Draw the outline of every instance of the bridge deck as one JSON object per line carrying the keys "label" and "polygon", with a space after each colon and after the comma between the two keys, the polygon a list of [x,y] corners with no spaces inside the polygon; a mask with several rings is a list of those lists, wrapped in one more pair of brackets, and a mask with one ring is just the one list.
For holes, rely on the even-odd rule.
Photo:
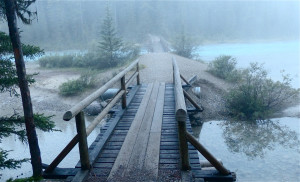
{"label": "bridge deck", "polygon": [[[186,181],[190,181],[206,179],[212,179],[216,180],[220,179],[225,180],[232,181],[232,176],[225,177],[217,174],[217,171],[207,171],[201,170],[197,151],[193,146],[189,144],[189,153],[191,168],[189,175],[182,175],[180,168],[180,164],[179,145],[176,120],[174,115],[175,111],[174,84],[155,83],[133,88],[128,95],[128,105],[127,109],[115,112],[107,123],[101,130],[101,132],[89,149],[90,156],[95,155],[95,161],[86,181],[181,181],[184,176]],[[191,126],[188,118],[187,121],[187,130],[191,133]],[[73,180],[75,176],[69,176],[67,181]],[[100,153],[96,153],[92,151],[100,151]],[[81,167],[78,163],[77,168]]]}

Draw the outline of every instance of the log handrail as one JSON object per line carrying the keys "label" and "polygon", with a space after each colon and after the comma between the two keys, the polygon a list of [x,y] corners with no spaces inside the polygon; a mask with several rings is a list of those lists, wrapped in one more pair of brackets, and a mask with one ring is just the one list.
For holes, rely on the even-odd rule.
{"label": "log handrail", "polygon": [[189,157],[187,140],[185,135],[187,114],[185,101],[182,88],[180,74],[175,58],[172,58],[173,66],[173,80],[174,84],[175,104],[175,113],[176,119],[178,126],[179,147],[180,151],[181,167],[182,170],[189,170],[191,169],[189,161]]}
{"label": "log handrail", "polygon": [[69,121],[71,119],[86,107],[90,104],[96,99],[98,98],[107,90],[114,84],[118,81],[123,77],[124,77],[126,73],[130,71],[132,68],[138,64],[139,60],[136,60],[125,69],[114,77],[104,85],[89,96],[74,106],[64,114],[63,118],[65,121]]}
{"label": "log handrail", "polygon": [[[174,84],[175,100],[175,108],[176,120],[178,124],[179,147],[181,160],[181,166],[182,170],[189,170],[190,168],[188,153],[188,146],[187,142],[189,142],[208,160],[221,174],[226,175],[230,174],[230,171],[225,168],[212,154],[208,152],[208,150],[197,141],[191,134],[187,132],[186,127],[186,121],[187,117],[186,106],[184,96],[184,92],[182,88],[181,82],[181,78],[183,78],[180,74],[175,58],[172,59],[173,63],[173,80]],[[185,78],[184,81],[186,82]]]}
{"label": "log handrail", "polygon": [[[115,104],[122,98],[122,106],[123,110],[127,105],[126,100],[126,89],[135,78],[137,78],[137,85],[141,84],[140,83],[139,72],[139,60],[136,60],[100,88],[83,100],[74,106],[64,114],[63,119],[66,121],[68,121],[74,117],[76,117],[76,125],[78,133],[72,139],[60,153],[45,170],[46,173],[52,172],[58,165],[68,154],[79,141],[80,162],[81,160],[82,169],[85,170],[89,169],[90,165],[88,150],[87,142],[86,141],[88,136],[108,113]],[[117,82],[117,81],[121,81],[121,88],[117,94],[113,98],[105,107],[99,114],[91,123],[87,128],[84,123],[85,123],[82,110],[98,98],[107,90]],[[125,81],[125,75],[135,67],[136,65],[136,70],[126,83]]]}

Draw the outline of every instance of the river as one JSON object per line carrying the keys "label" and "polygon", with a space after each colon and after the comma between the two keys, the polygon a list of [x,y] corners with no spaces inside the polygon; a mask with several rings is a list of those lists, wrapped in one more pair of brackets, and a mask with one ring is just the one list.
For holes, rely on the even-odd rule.
{"label": "river", "polygon": [[[202,127],[198,127],[194,128],[194,132],[202,144],[217,158],[222,160],[224,166],[237,173],[237,181],[246,182],[274,182],[288,181],[293,182],[300,181],[300,118],[296,117],[282,117],[256,123],[251,122],[239,121],[232,122],[228,121],[209,121],[204,123]],[[213,60],[220,55],[231,55],[237,59],[237,66],[241,68],[246,68],[250,62],[256,62],[263,63],[272,79],[277,80],[281,80],[281,75],[280,70],[284,70],[294,78],[291,84],[295,88],[300,88],[299,70],[300,50],[299,42],[293,41],[287,42],[228,44],[222,44],[199,46],[198,51],[201,59],[208,62]],[[300,105],[293,108],[299,113]],[[199,157],[203,160],[203,155]]]}

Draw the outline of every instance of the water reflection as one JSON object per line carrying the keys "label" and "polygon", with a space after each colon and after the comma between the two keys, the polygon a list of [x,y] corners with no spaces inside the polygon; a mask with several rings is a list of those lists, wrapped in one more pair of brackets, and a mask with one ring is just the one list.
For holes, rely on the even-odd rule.
{"label": "water reflection", "polygon": [[223,135],[224,139],[229,151],[235,153],[243,153],[251,159],[258,157],[263,158],[268,150],[270,151],[275,149],[278,144],[286,148],[296,149],[300,154],[300,148],[299,150],[300,142],[298,133],[292,130],[285,125],[279,123],[278,120],[267,120],[265,121],[254,122],[238,121],[225,121],[220,124],[223,130]]}

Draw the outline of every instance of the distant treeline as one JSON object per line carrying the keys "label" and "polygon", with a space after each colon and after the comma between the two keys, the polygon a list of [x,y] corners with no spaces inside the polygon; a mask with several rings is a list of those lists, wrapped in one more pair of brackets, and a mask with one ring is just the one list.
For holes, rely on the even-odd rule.
{"label": "distant treeline", "polygon": [[[110,6],[117,30],[121,36],[132,42],[139,42],[144,40],[144,36],[150,33],[163,36],[167,39],[171,39],[183,30],[188,34],[194,37],[201,42],[207,41],[212,42],[260,40],[277,39],[292,39],[299,38],[299,2],[295,1],[247,1],[223,1],[139,1],[116,1],[110,2]],[[40,46],[47,49],[76,49],[80,48],[85,49],[97,44],[100,38],[101,23],[104,17],[106,1],[94,1],[44,0],[35,2],[31,9],[38,11],[38,18],[31,26],[24,25],[20,25],[22,31],[22,37],[24,42]],[[0,30],[6,30],[6,23],[0,23]]]}

